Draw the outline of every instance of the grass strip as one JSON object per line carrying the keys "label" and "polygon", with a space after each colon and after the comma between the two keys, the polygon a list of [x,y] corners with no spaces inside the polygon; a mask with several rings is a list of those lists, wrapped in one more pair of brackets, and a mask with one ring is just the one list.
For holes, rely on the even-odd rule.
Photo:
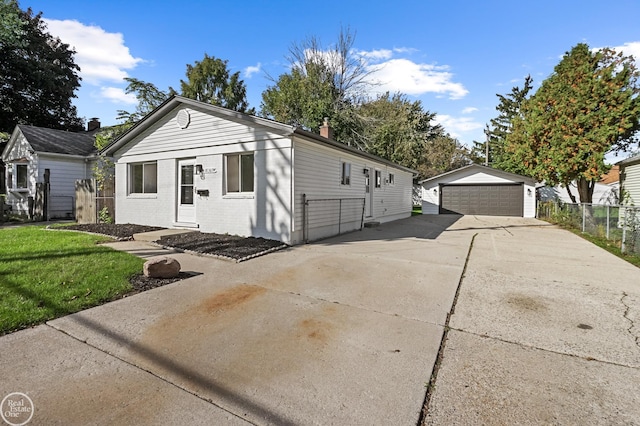
{"label": "grass strip", "polygon": [[114,299],[132,290],[128,279],[142,270],[143,260],[129,254],[98,245],[98,243],[111,240],[104,237],[74,232],[57,231],[53,232],[45,230],[43,226],[26,226],[17,228],[0,229],[0,335],[85,309]]}

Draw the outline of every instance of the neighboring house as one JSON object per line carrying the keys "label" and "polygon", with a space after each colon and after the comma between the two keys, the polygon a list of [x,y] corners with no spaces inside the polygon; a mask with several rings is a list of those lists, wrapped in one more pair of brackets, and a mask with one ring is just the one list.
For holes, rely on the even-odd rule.
{"label": "neighboring house", "polygon": [[622,198],[623,204],[630,206],[640,207],[640,155],[636,155],[616,163],[620,168],[620,181]]}
{"label": "neighboring house", "polygon": [[203,232],[223,233],[276,239],[289,244],[296,244],[333,235],[360,227],[363,221],[384,222],[411,216],[412,206],[412,180],[414,171],[334,141],[327,122],[321,129],[322,136],[291,126],[218,107],[174,95],[104,150],[105,154],[114,158],[116,179],[116,217],[118,222],[181,228],[196,228]]}
{"label": "neighboring house", "polygon": [[92,173],[92,162],[97,153],[94,143],[95,135],[100,126],[96,118],[88,124],[89,132],[71,132],[17,124],[2,154],[2,159],[6,164],[6,201],[14,213],[39,216],[42,212],[43,202],[43,186],[46,172],[49,176],[48,214],[49,218],[70,218],[74,216],[75,198],[75,180],[90,178]]}
{"label": "neighboring house", "polygon": [[533,179],[523,176],[476,164],[472,164],[419,182],[422,187],[422,214],[455,214],[505,216],[536,217],[535,183]]}
{"label": "neighboring house", "polygon": [[[594,190],[592,197],[592,203],[602,205],[614,205],[619,204],[619,166],[615,164],[607,174],[603,175],[600,181],[595,183]],[[554,187],[539,184],[536,189],[539,201],[545,202],[550,201],[559,201],[565,203],[573,203],[568,193],[567,188],[559,185]],[[569,187],[577,202],[580,202],[579,195],[576,183],[572,182]]]}

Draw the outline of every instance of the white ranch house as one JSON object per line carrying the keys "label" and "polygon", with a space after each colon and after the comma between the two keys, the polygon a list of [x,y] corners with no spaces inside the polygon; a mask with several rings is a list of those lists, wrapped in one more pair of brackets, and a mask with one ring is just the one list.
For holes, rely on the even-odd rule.
{"label": "white ranch house", "polygon": [[105,154],[114,157],[116,179],[116,216],[118,223],[132,223],[173,228],[192,228],[207,232],[271,238],[290,244],[296,244],[360,228],[363,222],[384,222],[409,217],[412,209],[412,182],[414,171],[334,141],[331,137],[331,129],[325,125],[321,130],[322,136],[291,126],[225,109],[175,95],[151,113],[105,150]]}

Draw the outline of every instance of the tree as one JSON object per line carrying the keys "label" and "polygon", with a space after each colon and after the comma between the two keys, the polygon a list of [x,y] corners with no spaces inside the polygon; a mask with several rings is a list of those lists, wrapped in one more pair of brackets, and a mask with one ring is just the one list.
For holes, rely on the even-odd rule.
{"label": "tree", "polygon": [[363,124],[356,112],[357,106],[361,104],[370,85],[366,78],[368,74],[365,63],[354,52],[355,34],[348,28],[342,28],[335,44],[325,48],[317,37],[311,37],[300,43],[294,43],[289,50],[288,60],[291,71],[282,75],[262,93],[261,115],[288,124],[301,126],[307,130],[317,132],[325,117],[329,119],[334,130],[334,139],[344,143],[362,147],[361,131]]}
{"label": "tree", "polygon": [[512,131],[506,138],[507,165],[516,171],[520,171],[550,185],[560,184],[566,187],[574,180],[577,184],[580,202],[591,203],[595,184],[608,169],[604,162],[605,154],[610,151],[626,150],[636,141],[633,136],[640,128],[640,87],[638,83],[639,74],[632,57],[621,55],[610,49],[591,51],[586,44],[580,43],[565,54],[560,63],[554,68],[554,72],[531,98],[524,103],[521,116],[514,117]]}
{"label": "tree", "polygon": [[15,0],[0,0],[0,47],[6,45],[17,46],[22,44],[21,36],[23,26],[25,23],[21,18],[21,13],[18,5]]}
{"label": "tree", "polygon": [[486,145],[483,150],[478,150],[478,154],[489,164],[496,168],[503,169],[508,166],[503,163],[509,160],[504,158],[505,143],[507,136],[512,130],[512,123],[515,117],[520,116],[522,105],[532,88],[533,80],[529,74],[525,79],[523,88],[516,86],[512,88],[511,92],[505,95],[497,94],[499,99],[499,103],[496,109],[499,113],[498,117],[491,119],[485,130],[487,136],[489,147],[489,159],[486,158]]}
{"label": "tree", "polygon": [[[27,124],[56,129],[63,129],[75,131],[83,128],[82,120],[78,118],[76,109],[71,103],[80,84],[79,69],[73,60],[74,51],[66,44],[48,34],[40,13],[35,16],[30,8],[25,11],[20,10],[15,1],[7,2],[2,0],[2,12],[10,12],[8,17],[3,15],[0,36],[0,120],[0,131],[10,132],[18,124]],[[19,34],[20,42],[16,43],[16,34]],[[17,19],[11,13],[16,13]]]}
{"label": "tree", "polygon": [[405,95],[398,93],[392,95],[387,92],[372,101],[365,102],[358,108],[357,112],[365,124],[362,133],[363,149],[368,152],[410,168],[418,170],[419,174],[418,179],[424,179],[457,168],[470,162],[468,152],[458,141],[446,134],[441,125],[433,124],[436,114],[424,110],[420,101],[409,101]]}
{"label": "tree", "polygon": [[127,88],[125,89],[125,93],[130,94],[134,93],[138,103],[135,112],[131,113],[123,110],[119,110],[117,119],[122,120],[126,123],[135,123],[151,112],[169,98],[169,94],[159,89],[153,84],[134,78],[127,77],[124,80],[128,82]]}
{"label": "tree", "polygon": [[[252,114],[256,112],[253,109],[249,110],[246,98],[246,87],[238,72],[231,74],[227,67],[229,61],[219,59],[205,54],[203,61],[196,61],[194,65],[187,65],[187,69],[186,74],[187,80],[180,80],[181,95],[185,97],[208,103],[237,111]],[[177,93],[173,88],[169,88],[171,94]]]}

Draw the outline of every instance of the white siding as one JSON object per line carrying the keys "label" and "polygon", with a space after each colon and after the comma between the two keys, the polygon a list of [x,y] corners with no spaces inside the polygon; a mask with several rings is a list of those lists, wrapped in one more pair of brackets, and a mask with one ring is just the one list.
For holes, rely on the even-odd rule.
{"label": "white siding", "polygon": [[39,155],[37,181],[44,182],[44,176],[46,168],[50,170],[50,192],[49,215],[52,218],[56,218],[73,217],[75,206],[75,184],[76,180],[90,178],[92,173],[89,166],[88,162],[83,159],[78,159],[74,158],[64,159],[57,157],[52,157],[42,153]]}
{"label": "white siding", "polygon": [[626,205],[640,206],[640,163],[636,164],[621,167],[621,171],[624,175],[623,189],[628,199],[624,200]]}
{"label": "white siding", "polygon": [[[204,172],[194,177],[196,190],[209,190],[209,196],[195,195],[197,225],[202,232],[226,233],[247,236],[259,236],[290,242],[290,214],[291,186],[291,140],[263,129],[217,117],[199,109],[180,107],[167,114],[116,154],[116,217],[119,223],[135,223],[169,227],[182,226],[176,218],[177,188],[177,159],[195,158],[195,164],[203,166]],[[254,152],[254,192],[250,194],[225,194],[225,154]],[[127,169],[128,164],[142,161],[157,161],[158,179],[157,194],[128,195]],[[180,109],[189,110],[191,122],[184,130],[177,125],[175,117]]]}
{"label": "white siding", "polygon": [[[464,169],[459,172],[455,172],[444,175],[440,178],[427,181],[422,183],[422,214],[439,214],[440,191],[439,184],[492,184],[522,182],[522,180],[514,180],[510,175],[502,175],[502,172],[497,170],[493,173],[478,170],[473,168]],[[524,200],[523,213],[524,217],[535,217],[536,211],[535,185],[525,181],[523,186],[524,196]]]}
{"label": "white siding", "polygon": [[[619,187],[618,183],[608,184],[596,183],[594,189],[592,200],[593,204],[618,204],[617,199],[618,199]],[[539,200],[543,202],[548,201],[561,201],[565,203],[573,203],[566,188],[559,186],[553,187],[545,186],[537,188],[539,196]],[[571,192],[579,203],[579,194],[575,182],[570,184]]]}
{"label": "white siding", "polygon": [[[12,206],[12,212],[20,214],[28,214],[28,197],[35,195],[37,168],[37,156],[33,153],[33,149],[21,132],[19,132],[13,145],[4,158],[6,163],[7,192],[6,203]],[[9,170],[12,166],[13,160],[27,160],[28,169],[28,191],[25,192],[21,191],[10,190],[10,184],[8,180]],[[19,164],[25,164],[23,161]]]}
{"label": "white siding", "polygon": [[[241,151],[243,144],[273,138],[273,134],[265,128],[258,126],[249,126],[245,124],[214,116],[205,111],[191,107],[180,106],[168,113],[125,147],[118,151],[117,156],[128,156],[153,154],[203,148],[204,147],[240,144]],[[190,125],[184,129],[177,125],[176,116],[180,110],[186,110],[190,116]]]}
{"label": "white siding", "polygon": [[[363,198],[368,196],[365,192],[365,168],[371,168],[371,187],[373,193],[372,216],[369,220],[384,222],[410,216],[412,207],[412,174],[369,159],[295,137],[294,142],[294,229],[293,242],[298,243],[303,241],[303,193],[310,199],[330,199]],[[309,223],[309,240],[337,234],[338,229],[339,203],[334,201],[311,203],[310,208],[316,208],[314,213],[308,212],[315,218],[314,223]],[[341,224],[341,231],[359,227],[362,214],[362,203],[343,202],[342,220],[355,219],[350,223]],[[351,163],[351,185],[341,185],[341,165],[343,161]],[[382,184],[379,189],[374,186],[375,169],[382,171]],[[394,174],[395,184],[391,185],[385,182],[390,172]]]}

